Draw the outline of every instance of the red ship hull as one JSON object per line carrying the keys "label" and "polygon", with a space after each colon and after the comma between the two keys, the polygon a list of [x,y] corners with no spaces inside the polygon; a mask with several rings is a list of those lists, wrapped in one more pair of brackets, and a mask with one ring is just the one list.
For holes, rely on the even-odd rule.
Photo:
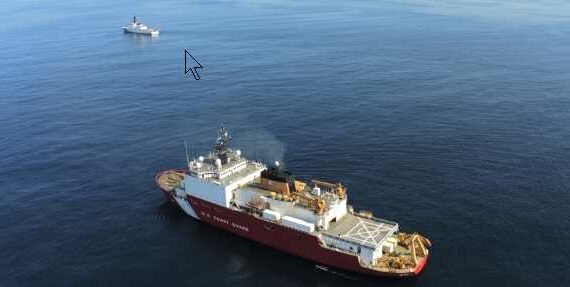
{"label": "red ship hull", "polygon": [[[318,237],[280,225],[265,221],[248,214],[219,206],[192,196],[187,196],[186,200],[191,206],[201,221],[207,223],[265,245],[309,260],[320,264],[326,266],[347,270],[358,273],[383,277],[402,277],[418,275],[422,270],[427,262],[428,256],[424,257],[412,271],[403,273],[401,272],[384,272],[377,270],[364,267],[360,264],[357,257],[347,253],[339,252],[321,246]],[[172,200],[170,192],[164,192]]]}

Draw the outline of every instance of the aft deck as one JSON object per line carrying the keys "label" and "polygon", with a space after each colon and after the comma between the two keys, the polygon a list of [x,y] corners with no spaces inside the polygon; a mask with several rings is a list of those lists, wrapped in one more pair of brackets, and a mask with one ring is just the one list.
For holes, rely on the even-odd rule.
{"label": "aft deck", "polygon": [[360,245],[369,247],[374,249],[381,245],[384,240],[393,234],[398,230],[398,224],[390,221],[374,218],[369,219],[357,216],[349,213],[337,222],[331,223],[327,231],[323,231],[323,234]]}

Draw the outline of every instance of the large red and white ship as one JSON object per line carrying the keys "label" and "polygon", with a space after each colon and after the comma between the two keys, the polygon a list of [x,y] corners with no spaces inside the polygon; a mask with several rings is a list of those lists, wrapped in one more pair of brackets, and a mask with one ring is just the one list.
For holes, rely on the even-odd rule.
{"label": "large red and white ship", "polygon": [[211,153],[188,161],[188,168],[163,171],[156,176],[156,181],[166,196],[186,213],[197,220],[210,224],[260,243],[315,262],[321,265],[372,275],[397,277],[418,275],[427,263],[431,243],[428,239],[416,233],[399,233],[399,225],[395,222],[377,218],[367,211],[357,211],[347,204],[347,191],[341,183],[332,183],[316,180],[305,182],[295,179],[292,174],[280,168],[278,162],[274,168],[245,158],[239,149],[230,148],[230,137],[226,128],[222,127],[218,133],[218,138]]}

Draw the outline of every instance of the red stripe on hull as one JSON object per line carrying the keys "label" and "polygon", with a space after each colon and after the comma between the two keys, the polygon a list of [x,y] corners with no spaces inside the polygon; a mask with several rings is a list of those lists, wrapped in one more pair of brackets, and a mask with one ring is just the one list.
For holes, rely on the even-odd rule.
{"label": "red stripe on hull", "polygon": [[413,276],[419,274],[425,266],[427,260],[427,256],[419,263],[413,272],[401,273],[382,272],[361,266],[357,256],[335,251],[321,246],[318,237],[313,235],[297,231],[281,225],[265,221],[245,213],[233,210],[216,205],[188,195],[188,201],[200,219],[202,221],[268,246],[318,263],[323,265],[370,275],[386,277],[392,277]]}
{"label": "red stripe on hull", "polygon": [[412,272],[416,275],[419,275],[427,263],[427,262],[429,255],[428,253],[421,261],[420,261],[414,270],[414,272]]}

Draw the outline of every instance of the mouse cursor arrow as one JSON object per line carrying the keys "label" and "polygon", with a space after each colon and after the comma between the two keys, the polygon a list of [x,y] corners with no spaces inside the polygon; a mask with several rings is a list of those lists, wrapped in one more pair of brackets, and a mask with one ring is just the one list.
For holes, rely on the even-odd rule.
{"label": "mouse cursor arrow", "polygon": [[200,80],[200,77],[196,69],[200,69],[205,68],[187,51],[189,50],[184,49],[184,58],[185,70],[185,74],[186,76],[190,70],[192,74],[195,79],[196,80]]}

